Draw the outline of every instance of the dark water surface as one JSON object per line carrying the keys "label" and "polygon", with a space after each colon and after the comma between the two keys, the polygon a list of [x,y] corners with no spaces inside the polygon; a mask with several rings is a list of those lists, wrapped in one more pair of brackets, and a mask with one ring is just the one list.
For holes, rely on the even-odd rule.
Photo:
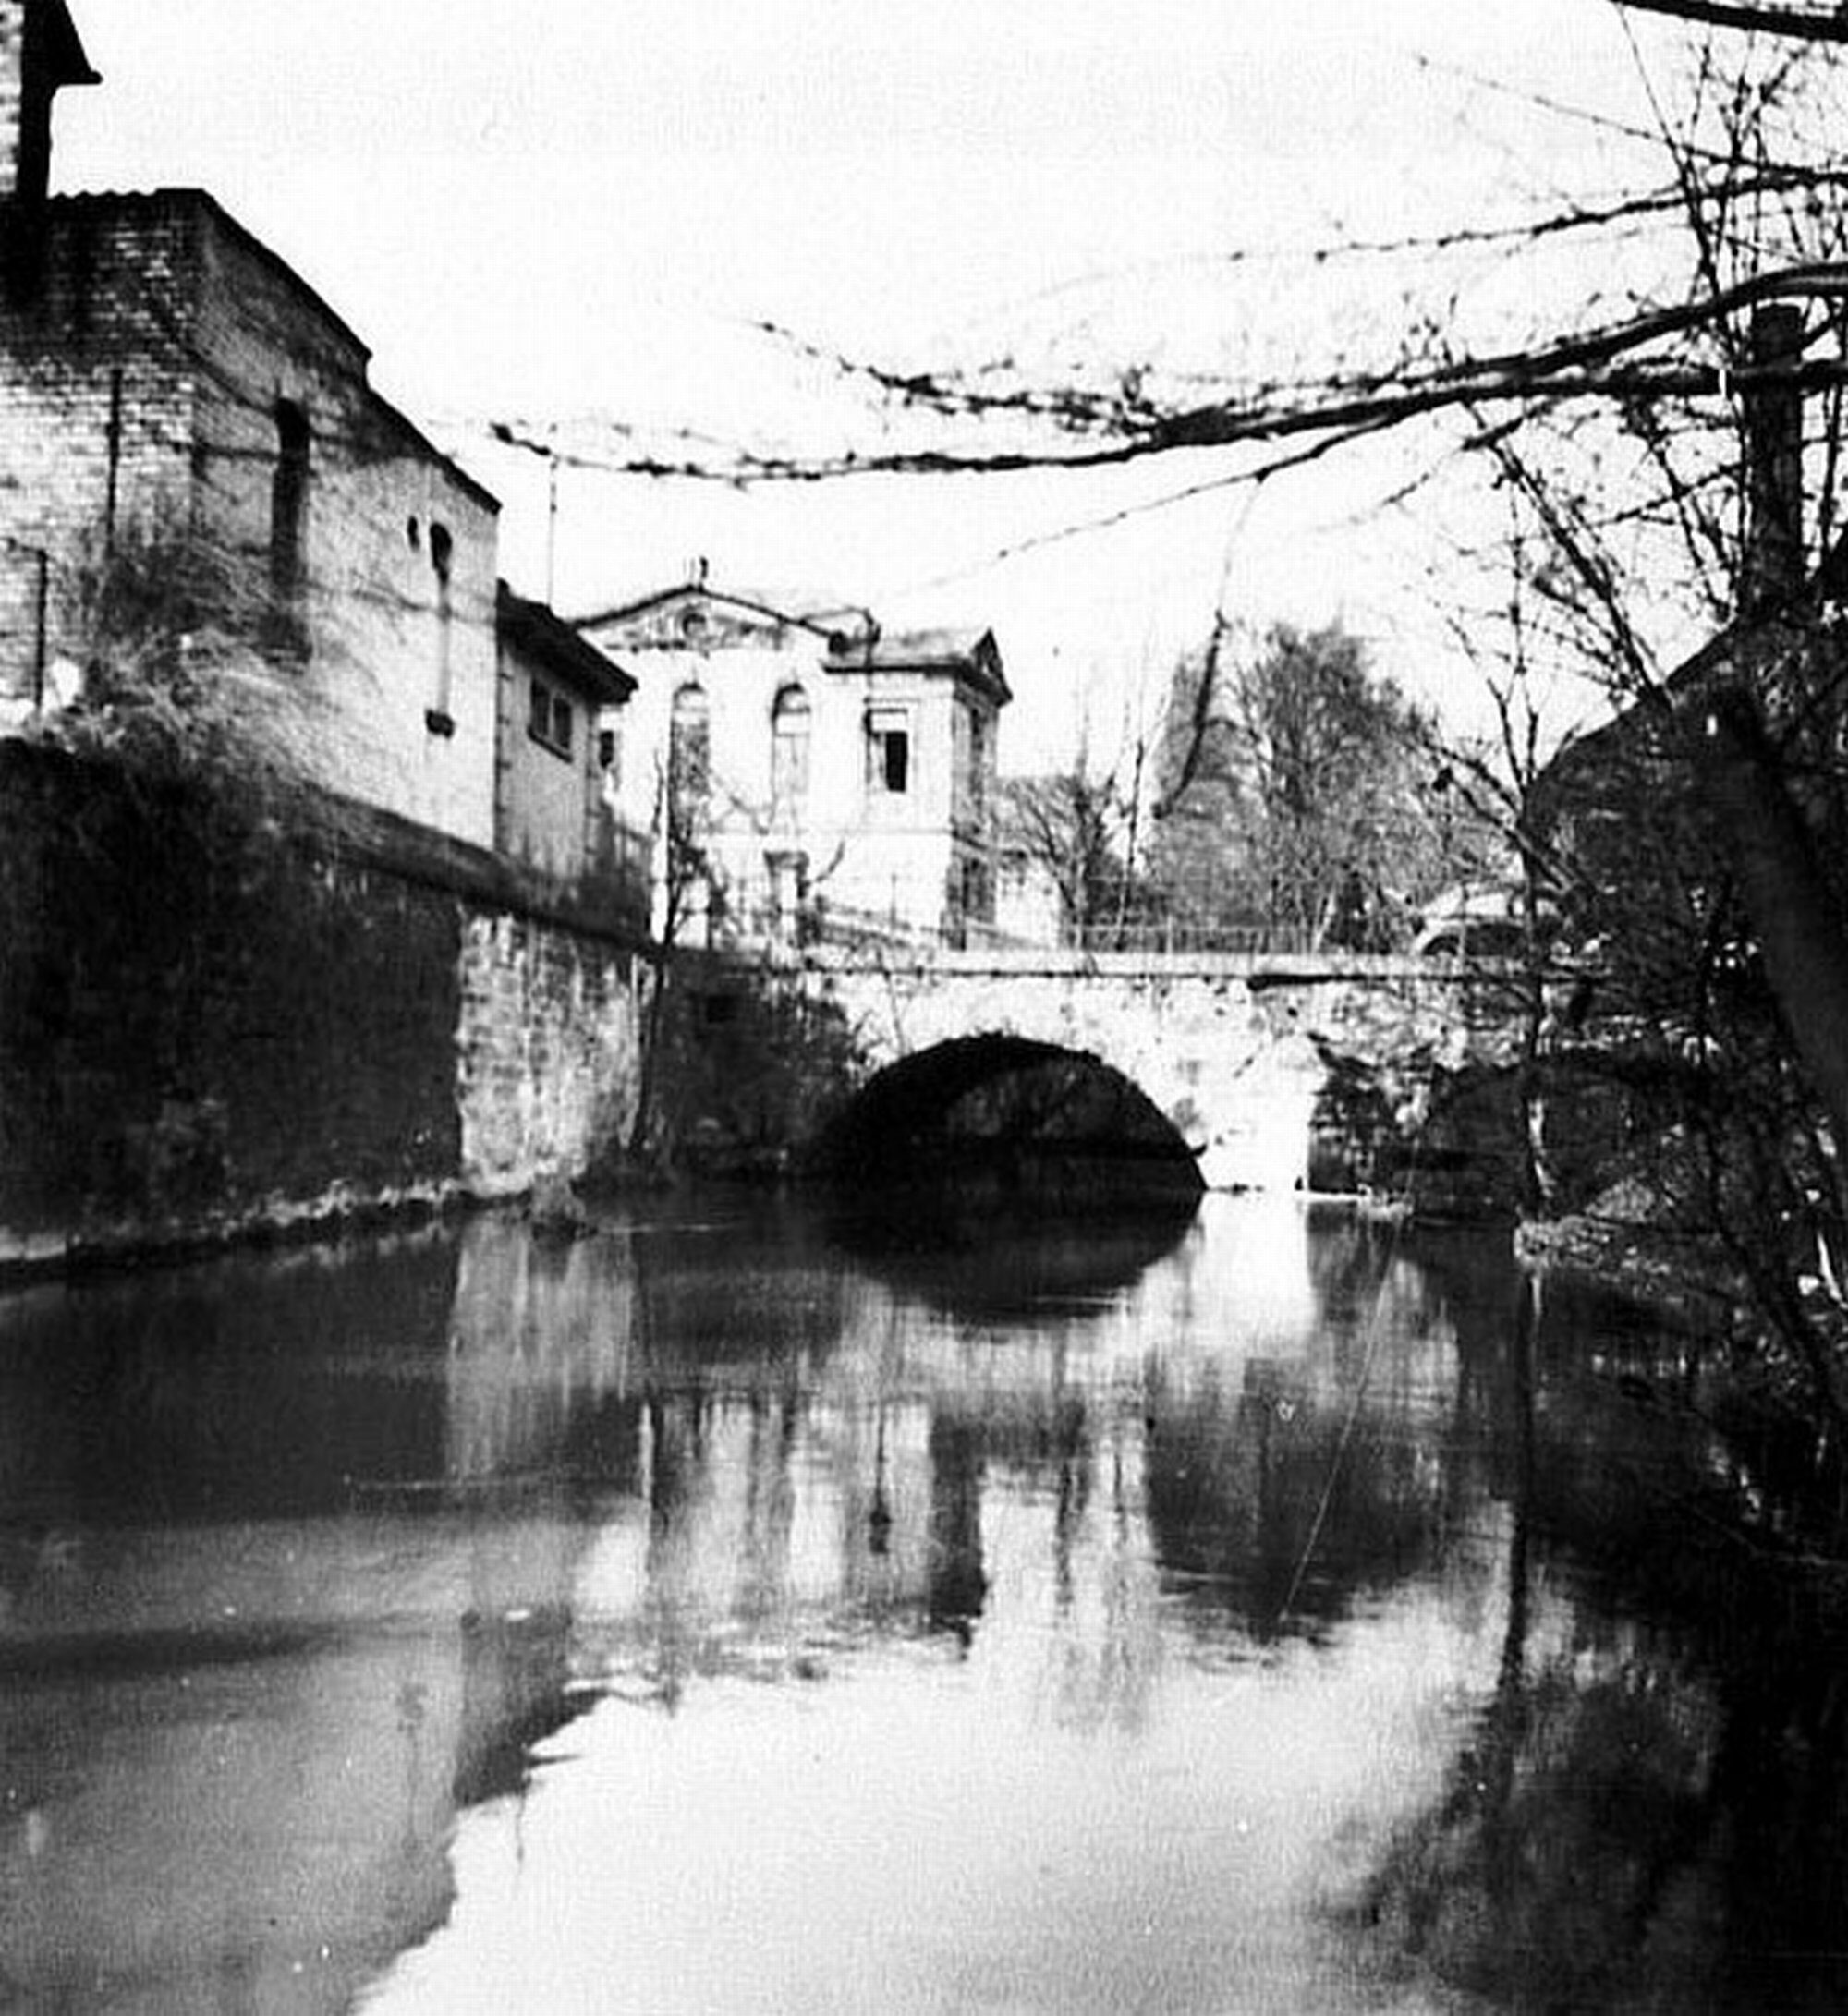
{"label": "dark water surface", "polygon": [[1831,1569],[1777,1561],[1777,1508],[1750,1456],[1715,1439],[1689,1347],[1596,1300],[1527,1296],[1492,1238],[1430,1240],[1287,1204],[1210,1198],[1185,1227],[927,1234],[838,1227],[796,1204],[683,1199],[562,1245],[505,1220],[0,1297],[0,2009],[78,2011],[940,2011],[1833,2010],[1848,2007],[1844,1630]]}

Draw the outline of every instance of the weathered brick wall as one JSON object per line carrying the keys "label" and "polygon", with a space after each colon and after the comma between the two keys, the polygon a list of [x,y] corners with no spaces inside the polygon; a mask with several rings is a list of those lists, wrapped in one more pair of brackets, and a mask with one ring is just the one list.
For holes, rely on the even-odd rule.
{"label": "weathered brick wall", "polygon": [[77,567],[103,534],[113,492],[116,522],[188,523],[196,377],[185,341],[192,295],[192,256],[187,217],[177,206],[60,200],[55,204],[34,286],[23,295],[0,289],[0,703],[30,698],[41,651],[35,549],[51,558],[43,656],[48,666],[74,648],[65,627]]}
{"label": "weathered brick wall", "polygon": [[0,196],[10,195],[18,184],[24,92],[26,0],[0,0]]}
{"label": "weathered brick wall", "polygon": [[[365,347],[288,268],[213,207],[204,208],[194,337],[199,365],[197,458],[203,510],[226,543],[244,545],[260,573],[267,565],[280,400],[299,407],[308,420],[308,469],[303,510],[299,616],[310,650],[304,670],[320,706],[316,737],[324,782],[479,845],[492,845],[495,747],[497,506],[433,449],[367,383]],[[448,540],[446,596],[439,580],[438,543]]]}
{"label": "weathered brick wall", "polygon": [[[300,720],[300,759],[328,785],[482,846],[492,844],[495,717],[496,504],[369,386],[366,346],[298,277],[200,191],[57,198],[48,207],[43,263],[30,288],[0,297],[0,712],[32,698],[39,663],[84,655],[68,618],[79,562],[99,547],[105,524],[196,536],[227,563],[227,598],[246,614],[268,601],[280,404],[298,409],[308,424],[298,574],[288,630],[305,649],[283,661]],[[40,640],[35,548],[52,556],[47,635]]]}
{"label": "weathered brick wall", "polygon": [[180,792],[134,795],[114,775],[16,743],[0,743],[0,1263],[58,1258],[74,1247],[159,1243],[468,1192],[515,1193],[546,1173],[576,1174],[626,1120],[635,1055],[628,955],[613,941],[554,917],[507,915],[490,880],[493,864],[432,860],[397,844],[334,846],[310,856],[282,842],[238,845]]}

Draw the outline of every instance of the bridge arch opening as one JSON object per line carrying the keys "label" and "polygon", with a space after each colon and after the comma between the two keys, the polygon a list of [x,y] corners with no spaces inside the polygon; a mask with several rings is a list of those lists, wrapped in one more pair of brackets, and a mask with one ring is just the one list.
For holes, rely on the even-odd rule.
{"label": "bridge arch opening", "polygon": [[948,1039],[900,1060],[876,1074],[821,1133],[810,1160],[817,1173],[872,1188],[901,1188],[930,1180],[957,1181],[1063,1205],[1173,1201],[1197,1197],[1204,1188],[1196,1156],[1167,1117],[1129,1078],[1094,1055],[1038,1039],[991,1033]]}

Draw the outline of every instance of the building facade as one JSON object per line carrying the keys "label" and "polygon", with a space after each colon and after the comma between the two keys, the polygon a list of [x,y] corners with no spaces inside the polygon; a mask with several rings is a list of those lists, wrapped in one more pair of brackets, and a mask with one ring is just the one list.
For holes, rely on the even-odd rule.
{"label": "building facade", "polygon": [[574,891],[587,874],[622,880],[636,864],[636,848],[616,824],[603,790],[604,762],[614,734],[600,723],[627,703],[636,683],[542,603],[521,597],[501,583],[497,611],[498,718],[494,808],[494,847],[558,888]]}
{"label": "building facade", "polygon": [[[94,662],[97,603],[124,573],[197,584],[206,623],[176,618],[172,650],[268,670],[265,716],[309,782],[465,842],[562,867],[560,834],[568,827],[588,868],[601,842],[577,798],[595,757],[588,713],[621,698],[576,638],[549,627],[537,605],[500,595],[496,500],[370,385],[368,347],[307,283],[201,190],[46,196],[53,99],[62,85],[95,82],[63,0],[0,1],[0,726],[83,693]],[[539,762],[525,713],[503,691],[535,650],[587,724],[564,778]]]}
{"label": "building facade", "polygon": [[786,941],[829,931],[964,940],[993,921],[992,818],[998,714],[1010,698],[999,650],[989,631],[885,637],[867,613],[793,613],[766,600],[711,589],[701,571],[693,580],[579,621],[581,634],[634,674],[638,689],[612,733],[606,786],[623,824],[651,835],[657,934],[699,942]]}

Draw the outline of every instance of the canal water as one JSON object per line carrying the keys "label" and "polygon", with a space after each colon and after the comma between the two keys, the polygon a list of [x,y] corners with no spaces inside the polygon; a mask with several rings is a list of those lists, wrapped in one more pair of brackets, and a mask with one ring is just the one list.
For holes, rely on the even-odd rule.
{"label": "canal water", "polygon": [[1786,1555],[1769,1448],[1720,1439],[1695,1348],[1610,1302],[1526,1290],[1493,1236],[1426,1237],[1292,1202],[1208,1197],[1197,1215],[1103,1229],[927,1217],[884,1227],[780,1199],[675,1196],[565,1242],[503,1217],[0,1297],[0,2010],[78,2011],[599,2012],[1820,2010],[1848,2007],[1843,1625],[1829,1563]]}

